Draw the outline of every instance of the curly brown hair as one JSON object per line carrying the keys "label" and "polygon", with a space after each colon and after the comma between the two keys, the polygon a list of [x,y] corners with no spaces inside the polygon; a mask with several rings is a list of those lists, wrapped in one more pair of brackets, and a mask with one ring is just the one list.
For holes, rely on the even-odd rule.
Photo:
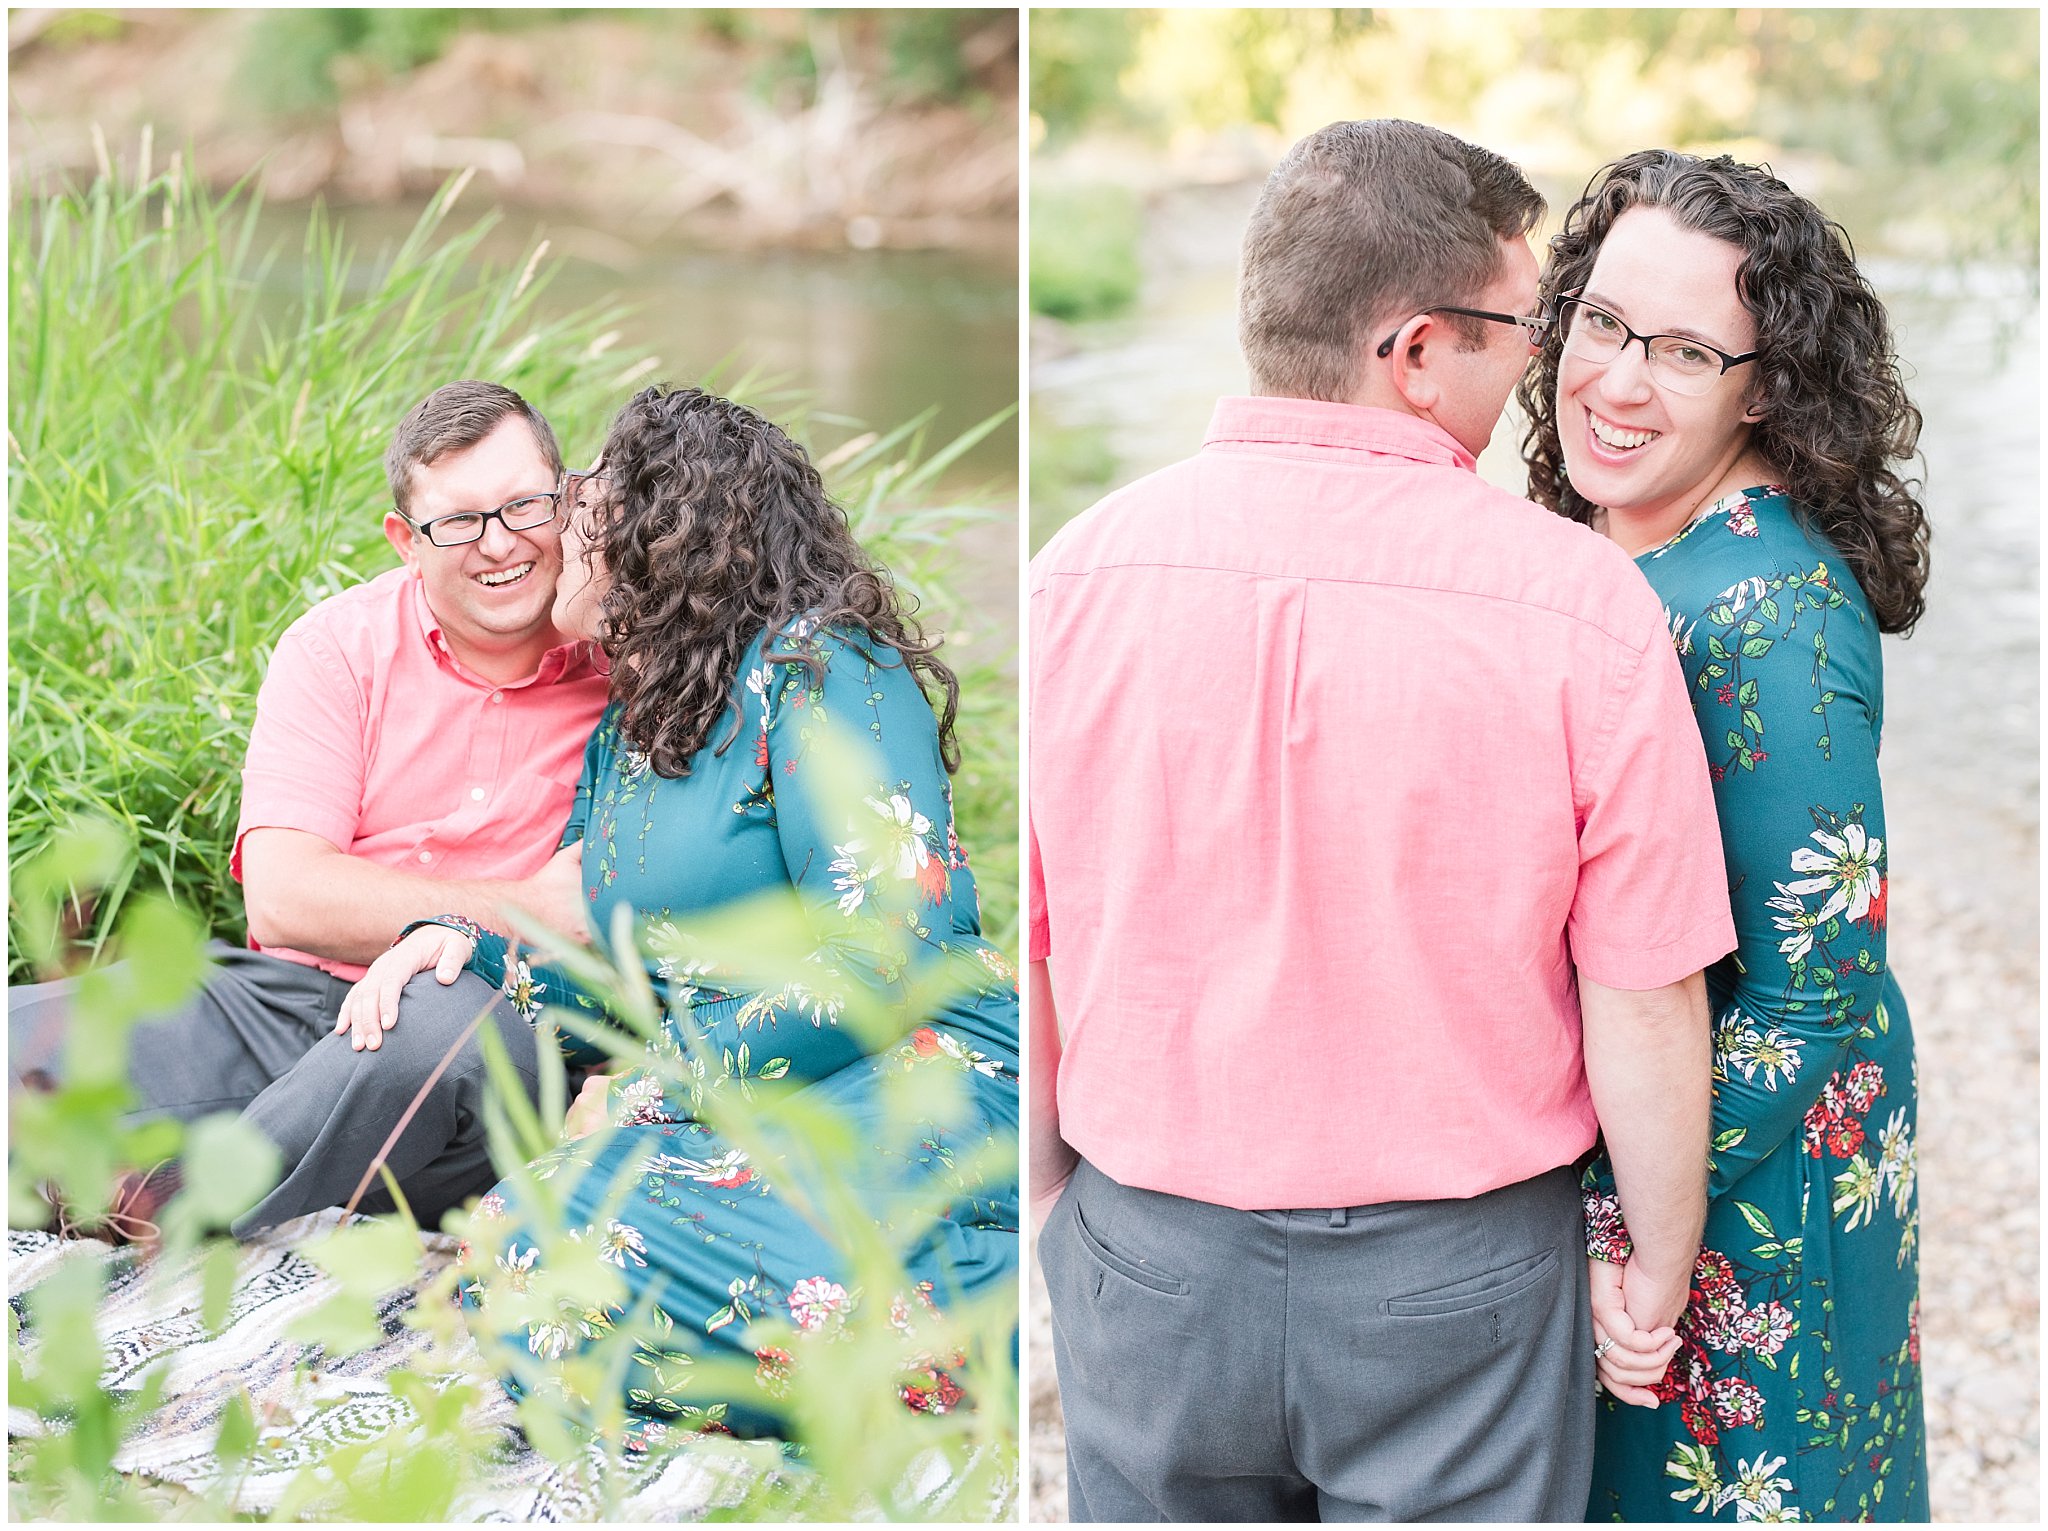
{"label": "curly brown hair", "polygon": [[[1847,232],[1761,166],[1646,149],[1617,160],[1596,173],[1551,242],[1541,290],[1546,305],[1582,290],[1609,229],[1630,207],[1662,207],[1683,226],[1735,245],[1743,254],[1737,277],[1738,296],[1756,321],[1758,419],[1751,442],[1802,512],[1847,559],[1884,633],[1909,633],[1924,611],[1929,531],[1916,480],[1901,478],[1890,465],[1915,458],[1922,417],[1906,395],[1884,306],[1858,269]],[[1516,394],[1529,422],[1523,445],[1532,499],[1572,519],[1589,523],[1596,510],[1567,481],[1556,415],[1556,389],[1563,340],[1556,326]]]}
{"label": "curly brown hair", "polygon": [[694,388],[637,393],[613,419],[603,450],[606,495],[587,510],[590,551],[601,557],[610,582],[602,601],[600,641],[612,661],[614,697],[622,704],[621,732],[664,777],[681,777],[727,715],[731,721],[714,747],[721,754],[738,734],[741,718],[732,694],[741,659],[757,635],[768,634],[765,658],[805,664],[822,681],[824,663],[793,629],[801,618],[806,634],[830,626],[875,657],[860,636],[892,648],[928,697],[940,693],[939,746],[948,771],[959,767],[954,731],[959,684],[911,615],[914,606],[864,553],[804,450],[772,422],[741,404]]}

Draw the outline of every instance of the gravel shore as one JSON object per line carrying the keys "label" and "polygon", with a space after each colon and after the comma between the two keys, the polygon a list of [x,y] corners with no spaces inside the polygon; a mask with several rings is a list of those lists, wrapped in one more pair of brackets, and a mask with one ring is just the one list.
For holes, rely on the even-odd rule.
{"label": "gravel shore", "polygon": [[[1892,887],[1890,959],[1909,1003],[1919,1057],[1919,1167],[1922,1216],[1922,1320],[1933,1519],[1942,1523],[2038,1523],[2039,1399],[2039,965],[2033,945],[2013,939],[2018,921],[1993,919],[1939,887],[1899,876]],[[1037,1523],[1066,1520],[1063,1432],[1051,1359],[1049,1307],[1034,1261],[1030,1279],[1029,1518]]]}

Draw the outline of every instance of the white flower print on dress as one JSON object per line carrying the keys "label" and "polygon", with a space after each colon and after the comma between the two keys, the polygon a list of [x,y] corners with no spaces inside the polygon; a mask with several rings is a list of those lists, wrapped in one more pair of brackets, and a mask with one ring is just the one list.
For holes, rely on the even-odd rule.
{"label": "white flower print on dress", "polygon": [[1736,1481],[1718,1491],[1714,1502],[1717,1510],[1734,1503],[1737,1521],[1766,1520],[1796,1520],[1800,1518],[1796,1510],[1788,1511],[1782,1503],[1782,1494],[1794,1487],[1791,1479],[1775,1476],[1786,1460],[1781,1456],[1772,1458],[1759,1455],[1753,1462],[1738,1460]]}
{"label": "white flower print on dress", "polygon": [[1867,836],[1862,824],[1846,824],[1839,836],[1817,828],[1810,837],[1825,849],[1825,854],[1803,845],[1792,853],[1791,869],[1820,875],[1784,886],[1787,893],[1798,895],[1825,893],[1829,896],[1813,919],[1820,924],[1846,910],[1850,920],[1861,920],[1881,890],[1882,839]]}
{"label": "white flower print on dress", "polygon": [[1803,903],[1785,883],[1774,883],[1779,896],[1766,900],[1766,907],[1778,912],[1772,916],[1775,928],[1790,933],[1779,943],[1778,950],[1792,962],[1800,962],[1812,948],[1814,927],[1823,922],[1823,916],[1807,911]]}
{"label": "white flower print on dress", "polygon": [[1838,1216],[1847,1210],[1850,1214],[1842,1228],[1845,1233],[1871,1221],[1884,1191],[1884,1181],[1875,1168],[1860,1150],[1850,1161],[1848,1167],[1833,1180],[1836,1189],[1831,1211]]}
{"label": "white flower print on dress", "polygon": [[1693,634],[1697,621],[1688,622],[1683,615],[1666,608],[1666,615],[1675,652],[1682,657],[1689,657],[1693,652]]}
{"label": "white flower print on dress", "polygon": [[804,1331],[819,1331],[836,1320],[842,1322],[852,1303],[844,1287],[821,1276],[804,1278],[795,1284],[788,1295],[788,1304],[793,1321]]}
{"label": "white flower print on dress", "polygon": [[534,980],[527,962],[518,960],[513,970],[508,971],[503,990],[522,1019],[530,1023],[539,1015],[543,1007],[540,997],[546,992],[546,983]]}
{"label": "white flower print on dress", "polygon": [[858,859],[865,848],[857,838],[834,846],[835,857],[828,865],[828,871],[835,874],[833,887],[840,895],[837,906],[841,915],[850,915],[856,912],[866,900],[870,885],[881,876],[881,866],[863,867]]}
{"label": "white flower print on dress", "polygon": [[896,876],[912,880],[930,859],[930,851],[924,837],[932,831],[932,822],[914,807],[908,798],[900,793],[891,793],[885,802],[870,796],[863,801],[886,823],[888,843],[883,854],[894,851]]}
{"label": "white flower print on dress", "polygon": [[1769,583],[1766,578],[1759,576],[1745,579],[1723,591],[1717,598],[1717,604],[1724,603],[1729,606],[1731,619],[1740,617],[1748,607],[1760,600],[1768,593]]}
{"label": "white flower print on dress", "polygon": [[639,1229],[615,1219],[608,1221],[605,1235],[599,1245],[600,1257],[624,1270],[628,1261],[637,1266],[646,1267],[644,1236]]}
{"label": "white flower print on dress", "polygon": [[1692,1443],[1681,1443],[1675,1447],[1665,1465],[1665,1475],[1679,1479],[1682,1486],[1671,1493],[1670,1498],[1678,1503],[1687,1504],[1694,1514],[1703,1514],[1716,1507],[1722,1487],[1718,1469],[1712,1451],[1704,1446]]}
{"label": "white flower print on dress", "polygon": [[1917,1170],[1917,1150],[1905,1120],[1906,1110],[1902,1107],[1893,1112],[1879,1136],[1880,1155],[1878,1173],[1890,1192],[1894,1215],[1902,1219],[1907,1218],[1913,1202]]}
{"label": "white flower print on dress", "polygon": [[672,1120],[665,1110],[661,1081],[652,1075],[634,1074],[615,1087],[612,1099],[612,1120],[619,1125],[640,1125]]}
{"label": "white flower print on dress", "polygon": [[1781,1080],[1788,1083],[1797,1077],[1803,1041],[1773,1025],[1761,1030],[1733,1006],[1716,1027],[1717,1076],[1725,1080],[1731,1070],[1739,1070],[1746,1081],[1755,1082],[1759,1068],[1763,1071],[1763,1087],[1775,1093]]}
{"label": "white flower print on dress", "polygon": [[565,1354],[575,1337],[569,1325],[558,1320],[542,1320],[529,1325],[528,1349],[531,1353],[543,1360],[558,1360]]}
{"label": "white flower print on dress", "polygon": [[530,1275],[540,1251],[537,1245],[520,1254],[515,1243],[497,1257],[497,1265],[506,1277],[506,1285],[511,1291],[520,1292],[527,1290]]}

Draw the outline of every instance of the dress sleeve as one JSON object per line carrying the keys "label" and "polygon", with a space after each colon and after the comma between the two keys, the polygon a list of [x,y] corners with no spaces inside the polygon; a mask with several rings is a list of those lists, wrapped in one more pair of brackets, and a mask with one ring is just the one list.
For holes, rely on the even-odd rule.
{"label": "dress sleeve", "polygon": [[[770,779],[777,830],[789,879],[808,909],[819,936],[820,960],[891,1005],[902,1005],[910,984],[943,961],[979,990],[1003,986],[1009,976],[974,958],[982,947],[977,890],[954,830],[951,790],[939,749],[936,719],[912,672],[894,652],[824,630],[797,640],[823,672],[802,663],[765,660],[758,754]],[[834,758],[858,760],[856,780],[838,780],[820,744],[829,731],[853,745],[852,752]]]}
{"label": "dress sleeve", "polygon": [[[1853,1041],[1885,1032],[1887,853],[1877,761],[1882,679],[1876,635],[1863,609],[1835,586],[1825,564],[1742,580],[1684,626],[1687,676],[1713,782],[1738,943],[1732,958],[1716,968],[1710,1199],[1728,1195],[1754,1166],[1773,1152],[1817,1152],[1837,1123],[1854,1120],[1884,1086],[1868,1061],[1844,1070]],[[1587,1171],[1584,1190],[1588,1252],[1598,1258],[1627,1259],[1630,1245],[1604,1154]]]}
{"label": "dress sleeve", "polygon": [[1885,826],[1877,764],[1881,677],[1872,619],[1831,583],[1825,563],[1742,584],[1702,614],[1694,630],[1693,692],[1720,815],[1738,940],[1731,993],[1715,1017],[1715,1103],[1710,1196],[1724,1195],[1760,1160],[1775,1151],[1801,1152],[1822,1141],[1832,1116],[1871,1083],[1841,1069],[1852,1041],[1889,1029],[1885,1008],[1887,871]]}

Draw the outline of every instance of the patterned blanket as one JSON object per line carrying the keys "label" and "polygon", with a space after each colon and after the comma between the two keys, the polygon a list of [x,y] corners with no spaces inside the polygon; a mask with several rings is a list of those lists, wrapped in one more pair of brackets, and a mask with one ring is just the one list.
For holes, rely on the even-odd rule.
{"label": "patterned blanket", "polygon": [[[32,1367],[38,1341],[26,1295],[43,1282],[75,1277],[98,1265],[105,1283],[98,1324],[106,1358],[102,1386],[111,1392],[133,1392],[159,1367],[168,1367],[165,1402],[132,1434],[115,1460],[116,1468],[201,1494],[221,1480],[214,1445],[229,1401],[245,1389],[259,1425],[261,1447],[250,1464],[236,1467],[235,1510],[257,1515],[275,1508],[295,1475],[338,1445],[368,1442],[417,1420],[411,1406],[385,1384],[387,1373],[423,1357],[428,1341],[400,1321],[416,1299],[410,1287],[385,1298],[376,1313],[384,1339],[351,1357],[329,1360],[315,1347],[287,1336],[295,1323],[339,1291],[336,1282],[298,1251],[339,1226],[338,1210],[292,1222],[243,1247],[226,1321],[210,1338],[203,1323],[200,1270],[147,1264],[135,1250],[17,1230],[9,1231],[8,1287],[25,1363]],[[496,1438],[497,1449],[485,1485],[458,1498],[451,1521],[586,1522],[607,1514],[598,1490],[600,1455],[566,1468],[534,1451],[519,1430],[511,1401],[493,1388],[468,1421]],[[627,1520],[694,1520],[738,1504],[761,1475],[761,1467],[717,1442],[703,1442],[633,1464],[612,1515]],[[1014,1503],[1014,1475],[995,1504],[953,1504],[956,1486],[936,1457],[914,1486],[925,1513],[949,1519],[1008,1519]],[[421,1284],[456,1257],[453,1238],[421,1236]],[[39,1435],[49,1427],[36,1413],[9,1405],[9,1438]]]}

